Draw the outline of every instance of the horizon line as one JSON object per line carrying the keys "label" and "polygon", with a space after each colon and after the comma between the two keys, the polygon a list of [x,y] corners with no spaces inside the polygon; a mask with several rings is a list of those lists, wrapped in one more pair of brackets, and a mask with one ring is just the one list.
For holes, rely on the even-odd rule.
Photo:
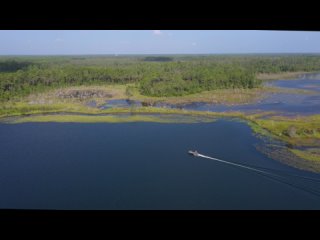
{"label": "horizon line", "polygon": [[260,55],[267,55],[278,54],[276,55],[283,54],[281,55],[290,54],[320,54],[320,52],[256,52],[254,53],[118,53],[101,53],[94,54],[96,53],[72,54],[0,54],[0,57],[13,56],[126,56],[131,55],[129,56],[134,56],[141,55],[139,56],[152,55]]}

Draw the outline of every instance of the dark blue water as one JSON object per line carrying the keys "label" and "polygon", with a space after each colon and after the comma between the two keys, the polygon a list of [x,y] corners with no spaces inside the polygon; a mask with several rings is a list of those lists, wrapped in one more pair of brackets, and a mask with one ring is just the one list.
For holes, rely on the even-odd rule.
{"label": "dark blue water", "polygon": [[187,154],[188,149],[196,149],[203,154],[227,160],[289,171],[310,176],[320,176],[292,168],[270,159],[255,149],[254,145],[262,142],[253,136],[248,126],[243,123],[232,121],[220,120],[213,123],[181,124],[140,123],[112,124],[48,123],[29,123],[12,125],[0,124],[0,208],[37,209],[320,209],[320,198],[311,194],[252,172],[201,158],[192,157]]}

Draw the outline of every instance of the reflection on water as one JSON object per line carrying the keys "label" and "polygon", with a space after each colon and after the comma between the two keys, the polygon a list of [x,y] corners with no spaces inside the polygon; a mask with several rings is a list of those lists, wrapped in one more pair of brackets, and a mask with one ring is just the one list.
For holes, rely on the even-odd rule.
{"label": "reflection on water", "polygon": [[320,78],[318,79],[306,79],[288,80],[279,80],[272,82],[271,86],[272,85],[277,87],[292,88],[297,89],[310,90],[320,92]]}
{"label": "reflection on water", "polygon": [[230,106],[219,104],[214,105],[206,103],[194,103],[185,105],[184,108],[189,110],[208,111],[222,112],[227,111],[239,111],[252,112],[260,110],[263,111],[277,111],[282,112],[285,114],[311,114],[320,113],[320,97],[300,94],[277,93],[275,94],[271,94],[266,98],[257,103],[253,104],[238,105]]}
{"label": "reflection on water", "polygon": [[114,100],[108,100],[106,104],[100,107],[100,109],[118,108],[136,107],[141,107],[142,105],[143,104],[139,101],[136,101],[128,99],[116,99]]}

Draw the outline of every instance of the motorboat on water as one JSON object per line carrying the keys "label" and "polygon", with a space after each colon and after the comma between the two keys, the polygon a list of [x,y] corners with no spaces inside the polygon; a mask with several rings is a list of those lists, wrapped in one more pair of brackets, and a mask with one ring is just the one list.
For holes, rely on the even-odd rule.
{"label": "motorboat on water", "polygon": [[195,156],[195,157],[199,156],[199,154],[196,150],[194,151],[190,150],[187,152],[191,155]]}

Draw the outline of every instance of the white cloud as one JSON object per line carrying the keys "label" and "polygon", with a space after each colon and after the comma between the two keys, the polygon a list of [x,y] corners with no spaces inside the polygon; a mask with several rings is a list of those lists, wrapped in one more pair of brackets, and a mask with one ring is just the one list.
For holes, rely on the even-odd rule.
{"label": "white cloud", "polygon": [[164,33],[160,31],[162,30],[152,30],[153,34],[156,35],[161,35]]}

